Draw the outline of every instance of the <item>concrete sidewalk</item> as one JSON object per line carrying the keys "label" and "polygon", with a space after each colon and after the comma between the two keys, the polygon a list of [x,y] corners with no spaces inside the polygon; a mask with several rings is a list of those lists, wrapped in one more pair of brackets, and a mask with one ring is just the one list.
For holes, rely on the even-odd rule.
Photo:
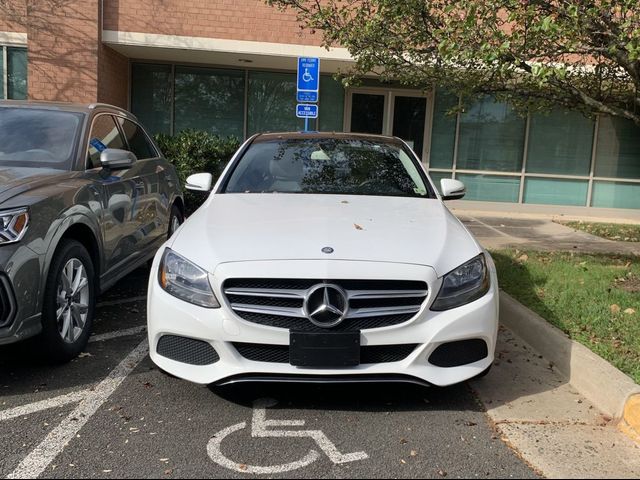
{"label": "concrete sidewalk", "polygon": [[[553,250],[572,251],[586,253],[604,253],[630,255],[640,255],[640,243],[614,241],[595,236],[554,222],[559,217],[550,215],[472,210],[466,210],[459,207],[451,210],[472,232],[484,247],[488,249],[517,248],[526,248],[549,251]],[[595,221],[591,217],[576,218],[576,220]],[[565,217],[560,218],[564,221],[569,220]]]}

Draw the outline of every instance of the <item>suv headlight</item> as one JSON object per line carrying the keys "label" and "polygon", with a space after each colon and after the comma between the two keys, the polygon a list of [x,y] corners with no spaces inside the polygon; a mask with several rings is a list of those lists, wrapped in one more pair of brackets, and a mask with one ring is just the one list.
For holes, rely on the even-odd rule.
{"label": "suv headlight", "polygon": [[170,294],[182,300],[192,304],[207,308],[219,308],[220,305],[216,298],[210,285],[207,272],[191,262],[171,250],[167,248],[164,253],[159,268],[159,282],[161,287]]}
{"label": "suv headlight", "polygon": [[0,211],[0,245],[15,243],[20,241],[24,236],[29,225],[29,212],[27,208],[21,208],[16,210],[4,211]]}
{"label": "suv headlight", "polygon": [[431,310],[438,311],[443,311],[458,307],[472,302],[480,298],[486,294],[490,287],[490,278],[484,253],[476,257],[446,275],[445,275],[441,289],[435,301],[431,307]]}

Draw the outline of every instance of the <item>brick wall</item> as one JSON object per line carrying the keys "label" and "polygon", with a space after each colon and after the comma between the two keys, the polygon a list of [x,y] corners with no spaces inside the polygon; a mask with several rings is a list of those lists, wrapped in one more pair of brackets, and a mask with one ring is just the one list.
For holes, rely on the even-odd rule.
{"label": "brick wall", "polygon": [[0,0],[0,31],[23,33],[28,31],[24,22],[26,15],[27,4],[26,0]]}
{"label": "brick wall", "polygon": [[104,0],[104,30],[110,30],[214,38],[297,44],[320,45],[321,36],[301,31],[294,13],[289,12],[283,13],[272,7],[267,6],[263,0]]}
{"label": "brick wall", "polygon": [[99,0],[29,0],[27,11],[28,55],[29,64],[28,73],[28,88],[29,98],[33,100],[51,100],[88,103],[97,100],[98,70],[98,12]]}
{"label": "brick wall", "polygon": [[99,50],[98,79],[98,90],[97,101],[112,104],[124,108],[128,107],[129,64],[128,59],[105,45],[100,45]]}

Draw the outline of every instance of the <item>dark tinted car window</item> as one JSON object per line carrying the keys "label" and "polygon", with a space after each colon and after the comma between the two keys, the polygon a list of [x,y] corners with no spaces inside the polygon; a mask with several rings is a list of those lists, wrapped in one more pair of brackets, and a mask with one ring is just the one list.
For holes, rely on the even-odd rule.
{"label": "dark tinted car window", "polygon": [[410,154],[398,145],[374,141],[355,139],[315,138],[261,141],[250,146],[233,170],[225,189],[226,193],[288,193],[343,194],[389,196],[432,197],[424,175]]}
{"label": "dark tinted car window", "polygon": [[42,109],[26,108],[0,107],[0,166],[19,166],[41,168],[70,169],[72,164],[79,129],[84,114]]}
{"label": "dark tinted car window", "polygon": [[157,156],[155,149],[151,144],[143,130],[136,124],[128,120],[122,119],[118,119],[123,129],[124,133],[129,145],[130,151],[136,155],[137,159],[141,160],[146,159],[153,158]]}
{"label": "dark tinted car window", "polygon": [[124,141],[116,125],[114,118],[110,115],[101,115],[94,119],[90,134],[89,141],[87,164],[87,169],[97,168],[101,167],[100,158],[101,152],[108,148],[117,149],[124,149],[125,145]]}

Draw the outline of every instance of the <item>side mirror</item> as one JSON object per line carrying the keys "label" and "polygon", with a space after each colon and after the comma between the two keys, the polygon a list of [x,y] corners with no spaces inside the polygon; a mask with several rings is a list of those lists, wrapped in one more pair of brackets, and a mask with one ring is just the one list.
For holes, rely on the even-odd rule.
{"label": "side mirror", "polygon": [[441,186],[441,192],[443,200],[455,200],[460,199],[464,197],[466,193],[466,188],[464,184],[458,180],[450,179],[444,179],[440,180]]}
{"label": "side mirror", "polygon": [[101,152],[100,159],[103,168],[114,169],[114,170],[131,168],[137,160],[137,157],[132,152],[119,149],[106,149]]}
{"label": "side mirror", "polygon": [[210,192],[212,188],[213,180],[213,175],[209,173],[199,173],[190,176],[187,178],[187,182],[185,188],[188,190],[202,192]]}

